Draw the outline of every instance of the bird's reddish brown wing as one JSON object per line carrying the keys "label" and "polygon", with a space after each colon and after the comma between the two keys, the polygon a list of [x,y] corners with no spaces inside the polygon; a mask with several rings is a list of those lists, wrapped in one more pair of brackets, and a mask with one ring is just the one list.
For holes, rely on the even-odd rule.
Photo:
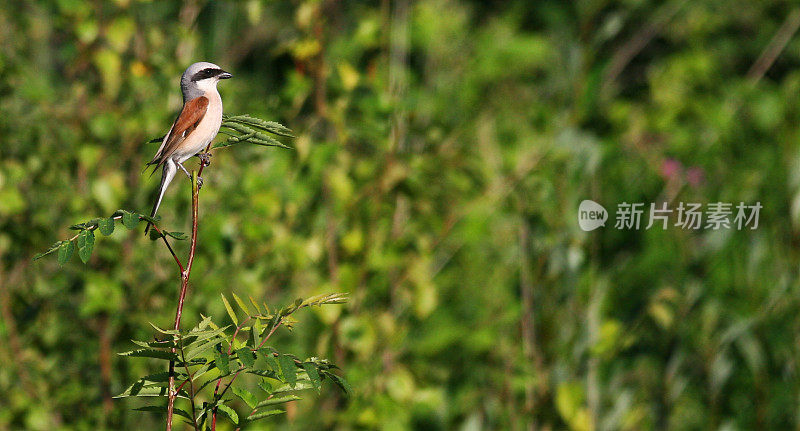
{"label": "bird's reddish brown wing", "polygon": [[178,117],[175,121],[166,140],[162,150],[151,163],[155,162],[159,165],[163,164],[175,151],[192,131],[196,128],[205,115],[210,100],[204,96],[200,96],[191,100],[186,103]]}

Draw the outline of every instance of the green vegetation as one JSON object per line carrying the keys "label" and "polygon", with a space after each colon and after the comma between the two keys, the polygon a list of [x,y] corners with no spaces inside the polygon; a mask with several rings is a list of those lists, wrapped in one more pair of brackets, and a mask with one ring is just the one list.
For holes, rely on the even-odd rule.
{"label": "green vegetation", "polygon": [[[259,368],[291,380],[289,357],[300,380],[328,370],[318,357],[332,360],[349,384],[351,394],[325,381],[302,400],[285,399],[285,413],[260,419],[248,429],[513,429],[786,429],[800,425],[799,279],[800,183],[800,8],[780,1],[469,1],[437,0],[364,2],[321,0],[164,1],[2,0],[0,4],[0,409],[0,429],[164,429],[162,408],[139,398],[114,399],[142,376],[166,372],[164,359],[119,356],[165,336],[151,327],[171,328],[179,284],[172,255],[161,242],[97,217],[112,214],[128,227],[150,208],[159,179],[141,173],[159,145],[145,141],[164,134],[181,105],[178,77],[192,61],[213,61],[235,75],[220,88],[228,119],[264,118],[290,127],[292,140],[229,127],[216,143],[245,138],[292,149],[239,145],[217,152],[203,174],[197,251],[183,318],[184,335],[238,325],[219,296],[247,298],[273,306],[337,292],[347,293],[348,303],[307,308],[290,332],[281,326],[268,341],[284,364]],[[758,229],[684,229],[674,226],[635,230],[613,228],[616,205],[620,203],[761,203]],[[191,230],[191,184],[177,176],[160,210],[159,226],[178,236]],[[606,226],[587,233],[578,228],[577,207],[588,198],[610,210]],[[242,391],[229,397],[241,421],[254,401]],[[239,358],[237,345],[227,359],[236,367],[269,360],[267,355]],[[76,236],[73,247],[59,243],[52,256],[31,260],[55,241]],[[176,253],[185,257],[190,243],[170,237]],[[252,396],[267,396],[251,373]],[[289,133],[265,122],[260,130]],[[219,430],[236,429],[227,418]]]}

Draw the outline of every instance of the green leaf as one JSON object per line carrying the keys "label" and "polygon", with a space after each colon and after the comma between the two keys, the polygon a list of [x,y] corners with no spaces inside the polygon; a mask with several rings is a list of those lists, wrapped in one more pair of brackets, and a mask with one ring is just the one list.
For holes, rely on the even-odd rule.
{"label": "green leaf", "polygon": [[[133,410],[140,411],[152,412],[163,413],[167,413],[167,406],[145,406],[143,407],[136,408]],[[183,410],[177,408],[173,408],[174,413],[187,419],[192,420],[192,418],[189,413]]]}
{"label": "green leaf", "polygon": [[86,264],[91,256],[94,247],[95,237],[93,231],[88,230],[84,230],[79,233],[77,240],[78,251],[80,259]]}
{"label": "green leaf", "polygon": [[140,220],[138,215],[127,211],[122,211],[122,222],[125,227],[131,230],[137,227]]}
{"label": "green leaf", "polygon": [[275,409],[273,410],[266,411],[262,412],[259,412],[248,417],[246,421],[251,422],[271,416],[279,414],[284,413],[284,411],[279,409]]}
{"label": "green leaf", "polygon": [[232,293],[233,296],[235,300],[241,309],[245,312],[247,316],[253,316],[253,314],[250,310],[246,303],[239,298],[235,293]]}
{"label": "green leaf", "polygon": [[[252,332],[254,340],[260,342],[260,338],[264,331],[264,329],[263,324],[262,324],[260,319],[255,319]],[[258,345],[254,344],[254,347]]]}
{"label": "green leaf", "polygon": [[227,312],[234,324],[238,326],[239,323],[235,313],[225,296],[221,292],[221,296]]}
{"label": "green leaf", "polygon": [[152,224],[156,224],[160,220],[160,216],[152,217],[143,214],[133,213],[133,214],[141,220],[143,220]]}
{"label": "green leaf", "polygon": [[260,308],[258,304],[252,296],[249,296],[249,299],[251,303],[255,308],[257,313],[261,314],[261,312]]}
{"label": "green leaf", "polygon": [[320,385],[320,381],[321,381],[318,370],[315,364],[310,362],[306,362],[302,364],[302,365],[307,374],[309,378],[314,384],[318,388]]}
{"label": "green leaf", "polygon": [[149,348],[169,348],[176,347],[175,342],[171,340],[164,340],[144,342],[144,341],[131,340],[136,344],[142,347]]}
{"label": "green leaf", "polygon": [[280,371],[279,365],[272,352],[265,348],[259,350],[259,353],[261,353],[264,359],[273,371],[278,372]]}
{"label": "green leaf", "polygon": [[297,380],[296,372],[296,368],[294,360],[291,356],[283,354],[279,356],[279,360],[282,373],[284,378],[287,383],[294,384]]}
{"label": "green leaf", "polygon": [[175,330],[168,330],[162,329],[155,325],[151,322],[148,323],[154,328],[154,329],[163,334],[170,335],[179,335],[179,331]]}
{"label": "green leaf", "polygon": [[280,404],[293,401],[300,400],[301,397],[294,395],[288,395],[280,397],[275,397],[262,401],[257,404],[256,408],[261,408],[267,406]]}
{"label": "green leaf", "polygon": [[164,234],[173,238],[177,240],[185,240],[189,237],[183,232],[177,232],[163,231]]}
{"label": "green leaf", "polygon": [[272,393],[272,386],[266,379],[262,379],[258,382],[258,386],[263,390],[268,393]]}
{"label": "green leaf", "polygon": [[73,230],[91,230],[98,226],[98,224],[101,219],[100,218],[96,218],[87,222],[71,225],[69,228]]}
{"label": "green leaf", "polygon": [[348,382],[343,378],[332,373],[324,373],[328,377],[348,395],[352,393],[352,389]]}
{"label": "green leaf", "polygon": [[[168,389],[164,386],[152,385],[144,386],[144,381],[139,380],[129,387],[122,393],[113,397],[114,398],[123,398],[136,396],[137,397],[166,397]],[[188,398],[186,391],[182,389],[178,394],[178,398]]]}
{"label": "green leaf", "polygon": [[289,137],[294,137],[290,129],[274,121],[267,121],[244,114],[245,115],[229,116],[223,116],[224,122],[247,124],[277,135]]}
{"label": "green leaf", "polygon": [[170,351],[159,350],[151,349],[140,349],[121,353],[117,354],[121,356],[138,357],[144,357],[160,359],[174,361],[179,361],[177,354]]}
{"label": "green leaf", "polygon": [[58,241],[50,246],[50,248],[46,251],[38,254],[33,257],[32,260],[37,260],[45,256],[54,252],[60,248],[64,241]]}
{"label": "green leaf", "polygon": [[248,368],[252,367],[255,362],[255,358],[252,352],[249,348],[245,347],[237,350],[237,354],[240,361]]}
{"label": "green leaf", "polygon": [[256,397],[251,393],[245,389],[235,387],[231,387],[233,393],[243,401],[252,409],[254,409],[258,402]]}
{"label": "green leaf", "polygon": [[115,224],[115,220],[112,218],[102,219],[98,220],[98,229],[102,234],[106,236],[110,235],[114,232]]}
{"label": "green leaf", "polygon": [[220,344],[224,342],[224,338],[219,337],[209,340],[201,342],[194,347],[190,349],[184,349],[186,361],[202,356],[205,356],[205,353]]}
{"label": "green leaf", "polygon": [[62,241],[61,245],[58,250],[58,264],[63,265],[68,262],[72,255],[74,250],[74,245],[71,241],[67,240],[68,241]]}
{"label": "green leaf", "polygon": [[277,388],[272,391],[273,394],[286,393],[293,393],[301,391],[315,388],[311,382],[307,381],[299,381],[292,385],[286,384]]}
{"label": "green leaf", "polygon": [[234,410],[226,405],[222,404],[221,404],[217,406],[218,411],[220,411],[224,413],[235,425],[239,425],[239,419],[238,415],[235,410]]}
{"label": "green leaf", "polygon": [[216,355],[215,360],[217,367],[222,373],[226,374],[230,373],[229,364],[230,358],[227,352],[217,352]]}

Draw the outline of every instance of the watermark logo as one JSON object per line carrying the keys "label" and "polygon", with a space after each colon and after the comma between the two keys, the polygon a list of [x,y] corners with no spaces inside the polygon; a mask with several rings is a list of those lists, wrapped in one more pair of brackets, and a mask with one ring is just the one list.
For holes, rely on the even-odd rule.
{"label": "watermark logo", "polygon": [[[758,227],[760,210],[763,207],[759,201],[751,205],[740,202],[735,207],[732,203],[718,202],[707,203],[705,207],[700,203],[689,203],[679,202],[677,208],[670,208],[666,202],[662,202],[658,206],[654,203],[649,203],[649,212],[645,203],[630,203],[624,202],[617,205],[614,228],[620,230],[648,230],[655,227],[666,230],[673,220],[672,226],[685,230],[694,230],[705,229],[709,230],[730,229],[742,230],[747,229],[754,230]],[[580,228],[585,231],[591,231],[604,225],[609,215],[603,206],[591,200],[584,200],[579,204],[578,219]]]}
{"label": "watermark logo", "polygon": [[591,200],[585,200],[580,203],[578,213],[578,222],[581,229],[588,232],[596,229],[601,226],[604,226],[608,218],[608,213],[603,206]]}

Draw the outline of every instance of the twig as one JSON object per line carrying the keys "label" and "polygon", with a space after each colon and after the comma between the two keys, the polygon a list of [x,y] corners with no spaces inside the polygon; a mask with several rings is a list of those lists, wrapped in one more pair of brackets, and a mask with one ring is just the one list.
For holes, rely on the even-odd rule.
{"label": "twig", "polygon": [[[186,295],[188,288],[188,282],[195,255],[197,240],[198,222],[199,190],[197,178],[200,176],[206,164],[202,162],[199,171],[192,171],[192,230],[189,254],[185,268],[181,270],[181,288],[175,318],[174,330],[179,331],[183,308]],[[175,365],[174,361],[170,361],[169,365],[168,400],[166,426],[166,431],[171,431],[173,418],[174,404],[177,393],[174,389],[175,387]],[[209,150],[210,144],[205,150],[206,154]],[[175,347],[171,350],[175,353]]]}
{"label": "twig", "polygon": [[151,224],[151,227],[160,235],[164,242],[166,246],[170,252],[179,268],[180,273],[183,274],[184,270],[183,266],[179,259],[174,251],[163,233],[155,224]]}
{"label": "twig", "polygon": [[[221,383],[221,379],[217,381],[217,383],[214,394],[214,401],[221,399],[237,377],[242,369],[240,368],[234,375],[223,391],[217,397],[217,393]],[[260,349],[282,323],[283,318],[279,318],[278,322],[274,326],[254,351]],[[216,420],[217,414],[217,408],[215,407],[212,413],[212,426],[211,430],[215,431]],[[234,332],[234,340],[236,334]],[[229,347],[229,355],[231,351]],[[242,324],[245,322],[243,320]],[[231,345],[232,348],[232,342]]]}
{"label": "twig", "polygon": [[774,63],[777,58],[800,27],[800,8],[795,8],[788,16],[757,60],[751,67],[747,74],[747,78],[753,83],[758,82]]}
{"label": "twig", "polygon": [[682,0],[674,3],[665,5],[650,22],[633,35],[628,41],[624,43],[620,49],[616,51],[604,76],[601,88],[601,93],[607,93],[617,78],[627,66],[644,48],[667,24],[687,2],[687,0]]}
{"label": "twig", "polygon": [[[241,322],[236,328],[233,335],[227,352],[229,356],[232,352],[233,347],[233,343],[244,324],[250,320],[250,316],[249,316]],[[212,425],[211,427],[212,431],[215,431],[216,419],[217,407],[215,406],[212,410]],[[220,378],[217,382],[214,391],[213,398],[216,402],[218,394],[222,378]]]}
{"label": "twig", "polygon": [[188,367],[185,356],[182,337],[179,338],[180,346],[181,359],[184,365],[187,375],[187,380],[189,384],[190,392],[190,400],[192,416],[192,420],[195,431],[199,431],[199,428],[197,422],[195,402],[194,403],[195,392],[193,382],[193,377]]}

